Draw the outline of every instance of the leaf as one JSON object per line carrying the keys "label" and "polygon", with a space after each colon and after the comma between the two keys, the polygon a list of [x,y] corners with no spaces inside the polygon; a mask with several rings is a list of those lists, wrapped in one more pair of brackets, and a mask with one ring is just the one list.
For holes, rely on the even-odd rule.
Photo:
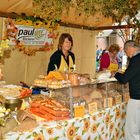
{"label": "leaf", "polygon": [[80,127],[76,127],[76,133],[78,131]]}
{"label": "leaf", "polygon": [[59,136],[58,136],[54,138],[54,140],[58,140]]}
{"label": "leaf", "polygon": [[97,140],[97,136],[93,139],[96,140]]}
{"label": "leaf", "polygon": [[114,115],[110,115],[111,120],[112,119]]}
{"label": "leaf", "polygon": [[36,132],[33,132],[33,135],[34,137],[38,135]]}
{"label": "leaf", "polygon": [[66,120],[65,122],[65,126],[68,126],[68,122]]}
{"label": "leaf", "polygon": [[31,138],[31,136],[33,135],[30,135],[25,138],[27,139]]}
{"label": "leaf", "polygon": [[18,140],[21,138],[19,137],[17,138],[15,139]]}
{"label": "leaf", "polygon": [[83,130],[82,133],[82,135],[84,135],[86,131]]}
{"label": "leaf", "polygon": [[74,126],[75,122],[74,123],[73,121],[72,126]]}

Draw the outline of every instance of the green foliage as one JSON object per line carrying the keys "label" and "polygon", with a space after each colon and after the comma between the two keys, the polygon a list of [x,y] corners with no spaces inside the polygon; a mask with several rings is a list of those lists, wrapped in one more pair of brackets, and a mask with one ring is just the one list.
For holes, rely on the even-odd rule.
{"label": "green foliage", "polygon": [[55,19],[61,19],[61,17],[62,13],[69,14],[69,10],[72,6],[73,7],[76,9],[76,13],[80,16],[82,14],[83,14],[88,17],[88,16],[92,16],[97,13],[99,13],[105,16],[106,17],[111,17],[113,21],[117,22],[121,22],[122,18],[127,15],[130,19],[134,17],[137,13],[137,12],[140,8],[140,0],[34,0],[34,6],[35,10],[34,11],[35,15],[42,17],[40,18],[50,19],[48,20]]}

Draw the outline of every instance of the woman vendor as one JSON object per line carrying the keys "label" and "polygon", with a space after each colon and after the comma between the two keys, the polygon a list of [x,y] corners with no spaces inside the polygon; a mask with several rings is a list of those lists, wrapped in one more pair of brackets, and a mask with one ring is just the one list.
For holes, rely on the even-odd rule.
{"label": "woman vendor", "polygon": [[50,71],[57,70],[58,70],[62,72],[67,71],[71,71],[74,67],[75,62],[75,58],[74,53],[71,52],[72,47],[73,45],[73,41],[72,36],[68,33],[62,33],[59,39],[58,48],[58,50],[54,52],[50,58],[50,61],[48,66],[47,75]]}
{"label": "woman vendor", "polygon": [[111,70],[109,71],[114,72],[118,70],[119,68],[118,62],[117,55],[120,49],[119,45],[115,44],[113,44],[109,47],[108,51],[104,52],[105,53],[101,56],[100,61],[100,66],[99,71],[107,70]]}

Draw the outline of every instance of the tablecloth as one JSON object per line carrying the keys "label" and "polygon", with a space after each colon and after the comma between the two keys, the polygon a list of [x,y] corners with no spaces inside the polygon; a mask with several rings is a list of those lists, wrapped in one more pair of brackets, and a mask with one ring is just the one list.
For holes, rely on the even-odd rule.
{"label": "tablecloth", "polygon": [[81,118],[75,118],[68,120],[56,122],[47,122],[41,123],[35,128],[31,131],[25,132],[10,132],[6,134],[4,139],[9,140],[123,140],[124,138],[124,128],[125,124],[126,108],[127,103],[121,103],[121,104],[114,106],[111,108],[107,108],[101,111],[96,112],[93,114],[88,114]]}

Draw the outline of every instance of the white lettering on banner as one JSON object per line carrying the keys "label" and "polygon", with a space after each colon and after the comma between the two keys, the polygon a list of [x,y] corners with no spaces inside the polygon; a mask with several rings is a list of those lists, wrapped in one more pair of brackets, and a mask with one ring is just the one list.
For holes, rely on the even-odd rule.
{"label": "white lettering on banner", "polygon": [[[20,25],[16,25],[16,26],[18,30],[16,37],[16,40],[18,40],[22,41],[24,45],[45,45],[45,44],[47,41],[50,45],[52,41],[52,38],[48,38],[48,34],[49,34],[47,30],[44,28],[35,28],[32,26],[26,26]],[[12,43],[14,43],[11,39],[10,45],[15,45]]]}

